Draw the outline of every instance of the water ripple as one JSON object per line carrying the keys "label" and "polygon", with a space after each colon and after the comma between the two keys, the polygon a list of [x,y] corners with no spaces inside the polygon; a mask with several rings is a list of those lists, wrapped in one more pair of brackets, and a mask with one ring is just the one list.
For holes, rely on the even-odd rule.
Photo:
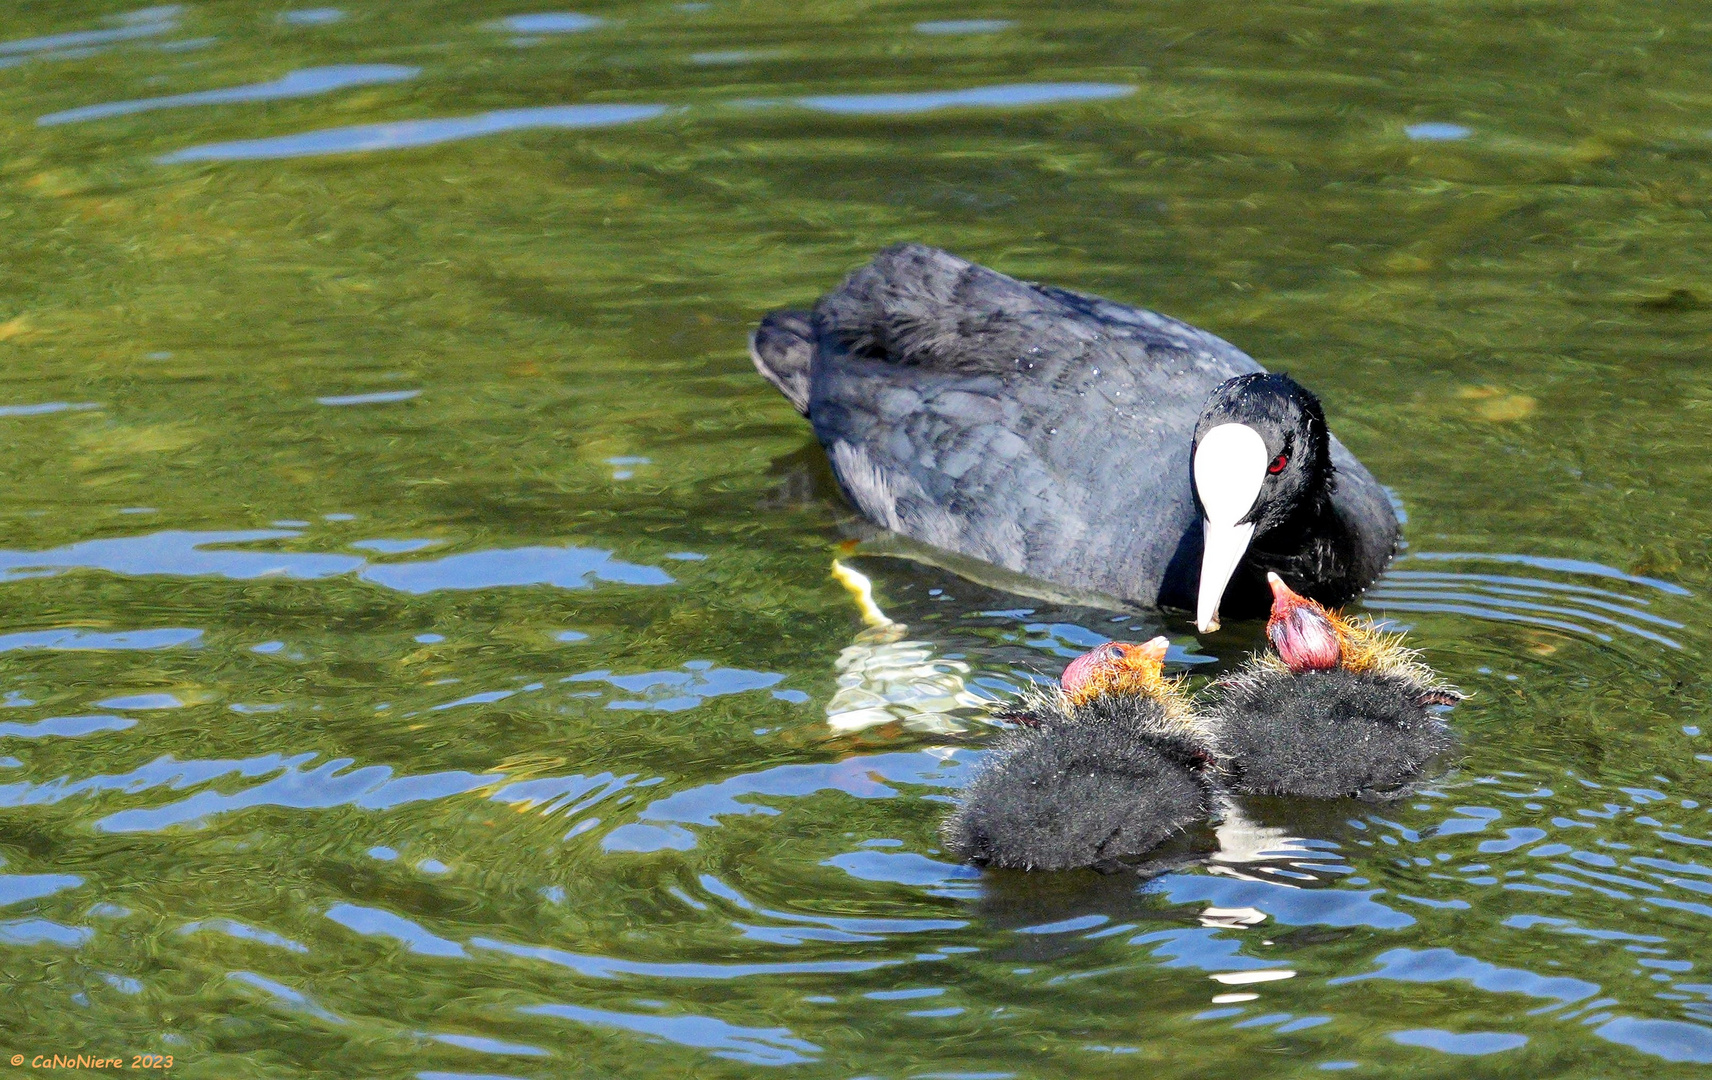
{"label": "water ripple", "polygon": [[49,126],[187,106],[267,101],[314,96],[354,86],[405,81],[420,75],[420,68],[380,63],[376,65],[339,65],[294,71],[276,80],[227,88],[85,106],[42,116],[36,121],[39,126]]}
{"label": "water ripple", "polygon": [[682,666],[688,670],[647,672],[633,675],[614,675],[605,669],[567,677],[566,682],[603,682],[642,697],[636,699],[609,701],[605,708],[673,712],[697,707],[706,698],[770,688],[785,679],[782,674],[741,669],[715,668],[709,661],[688,661]]}
{"label": "water ripple", "polygon": [[297,9],[279,13],[279,20],[287,25],[304,26],[322,26],[341,21],[346,17],[344,12],[337,8],[324,7],[320,8]]}
{"label": "water ripple", "polygon": [[536,129],[584,129],[629,124],[659,117],[668,110],[664,105],[569,105],[499,110],[470,116],[380,123],[319,130],[290,135],[194,146],[156,158],[158,163],[167,164],[201,161],[258,160],[403,149],[485,136],[503,132]]}
{"label": "water ripple", "polygon": [[[680,791],[650,804],[638,814],[638,822],[621,826],[604,837],[603,846],[607,851],[646,852],[668,849],[686,850],[696,846],[695,837],[681,825],[716,826],[721,815],[775,814],[780,812],[770,806],[738,800],[742,796],[801,797],[830,789],[862,799],[892,798],[900,794],[890,783],[945,787],[960,783],[961,762],[925,753],[892,753],[858,757],[830,764],[787,764],[753,774],[735,776],[711,785]],[[658,826],[645,822],[668,822]]]}
{"label": "water ripple", "polygon": [[501,20],[498,25],[515,32],[532,34],[547,33],[573,33],[593,29],[605,24],[605,20],[599,17],[567,12],[512,15]]}
{"label": "water ripple", "polygon": [[[14,63],[31,55],[81,51],[93,47],[165,34],[176,28],[182,8],[176,4],[140,10],[109,20],[119,25],[107,30],[78,31],[0,42],[0,57],[10,57]],[[6,66],[6,60],[0,60],[0,66]]]}
{"label": "water ripple", "polygon": [[317,397],[317,403],[326,406],[345,406],[402,402],[412,400],[420,396],[421,391],[416,389],[407,390],[387,391],[346,395],[336,395]]}
{"label": "water ripple", "polygon": [[26,875],[0,874],[0,906],[7,906],[52,895],[61,891],[78,887],[83,883],[83,877],[71,874],[44,874]]}
{"label": "water ripple", "polygon": [[43,415],[69,411],[78,412],[94,410],[101,407],[97,402],[78,402],[54,401],[42,403],[0,406],[0,417],[19,417]]}
{"label": "water ripple", "polygon": [[464,948],[457,943],[434,935],[419,925],[389,911],[347,903],[338,903],[326,911],[327,918],[361,935],[385,937],[398,941],[412,953],[437,957],[462,957],[466,955]]}
{"label": "water ripple", "polygon": [[1013,20],[997,19],[964,19],[960,20],[942,20],[918,22],[912,28],[918,33],[929,35],[976,35],[996,33],[1010,28],[1016,25]]}
{"label": "water ripple", "polygon": [[69,738],[107,731],[121,731],[133,727],[137,722],[134,718],[106,715],[55,717],[28,724],[8,722],[0,724],[0,738],[32,738],[54,737]]}
{"label": "water ripple", "polygon": [[[391,766],[373,765],[345,771],[354,761],[339,757],[307,772],[293,764],[285,766],[280,775],[264,783],[229,794],[206,790],[179,802],[151,808],[120,811],[95,821],[96,829],[109,833],[152,832],[258,806],[323,809],[346,804],[369,810],[389,809],[409,803],[463,794],[491,786],[504,776],[456,771],[396,777]],[[133,791],[139,788],[113,783],[119,778],[103,778],[108,786]],[[242,768],[230,765],[224,772]]]}
{"label": "water ripple", "polygon": [[615,1027],[661,1040],[709,1051],[713,1056],[755,1065],[779,1066],[813,1061],[822,1050],[819,1046],[796,1037],[789,1029],[743,1027],[710,1017],[695,1015],[648,1015],[616,1012],[567,1004],[544,1004],[520,1008],[523,1014],[554,1017],[592,1026]]}
{"label": "water ripple", "polygon": [[203,635],[203,630],[184,628],[162,628],[151,630],[108,632],[68,628],[60,629],[22,632],[0,635],[0,652],[23,649],[68,651],[87,650],[155,650],[197,644]]}
{"label": "water ripple", "polygon": [[795,99],[798,104],[815,110],[840,114],[865,115],[918,113],[950,108],[988,107],[993,108],[1012,108],[1064,102],[1107,100],[1129,96],[1137,92],[1135,85],[1103,83],[1030,83],[1001,85],[961,90],[900,93],[808,96]]}
{"label": "water ripple", "polygon": [[291,530],[242,530],[197,532],[172,530],[146,535],[87,541],[45,551],[0,551],[0,582],[42,577],[73,569],[94,569],[122,575],[210,576],[242,580],[273,576],[309,581],[351,573],[372,584],[410,594],[547,584],[562,589],[586,589],[596,581],[655,586],[672,584],[675,579],[661,569],[614,559],[611,550],[542,546],[459,553],[432,560],[373,563],[352,555],[232,549],[226,546],[300,537]]}
{"label": "water ripple", "polygon": [[[648,962],[574,953],[546,946],[521,945],[478,936],[469,945],[518,957],[541,960],[590,978],[613,979],[623,976],[652,979],[724,981],[760,977],[812,974],[851,974],[895,965],[902,961],[882,959],[819,961],[774,961],[745,963],[697,961]],[[878,939],[869,937],[859,940],[870,941]]]}
{"label": "water ripple", "polygon": [[1548,1000],[1564,1005],[1589,999],[1601,992],[1598,984],[1568,976],[1542,976],[1526,970],[1501,967],[1492,963],[1461,955],[1449,948],[1419,950],[1400,948],[1386,951],[1375,957],[1376,971],[1332,978],[1328,984],[1338,985],[1376,979],[1421,983],[1461,981],[1490,993],[1515,993]]}
{"label": "water ripple", "polygon": [[262,991],[277,1002],[331,1023],[342,1024],[347,1022],[344,1017],[339,1016],[321,1006],[306,995],[284,984],[250,971],[235,971],[228,974],[227,979]]}
{"label": "water ripple", "polygon": [[67,926],[47,919],[31,918],[0,923],[0,943],[21,946],[48,944],[69,948],[80,948],[94,936],[94,932],[88,928]]}
{"label": "water ripple", "polygon": [[[1679,650],[1683,644],[1659,630],[1682,630],[1686,622],[1649,609],[1657,599],[1667,602],[1692,595],[1680,586],[1654,578],[1627,574],[1613,568],[1585,561],[1514,555],[1454,553],[1412,553],[1404,556],[1364,598],[1364,603],[1378,612],[1429,612],[1469,615],[1483,620],[1529,624],[1612,641],[1614,631]],[[1496,562],[1524,566],[1544,572],[1539,577],[1449,570],[1404,569],[1406,563],[1415,562]],[[1581,581],[1559,579],[1566,575],[1644,587],[1647,592],[1639,595]]]}
{"label": "water ripple", "polygon": [[1529,1042],[1528,1036],[1512,1033],[1488,1032],[1455,1033],[1438,1029],[1415,1029],[1391,1033],[1390,1039],[1402,1045],[1422,1047],[1457,1056],[1482,1056],[1520,1048]]}
{"label": "water ripple", "polygon": [[1652,577],[1630,574],[1610,566],[1583,560],[1515,554],[1476,553],[1415,552],[1404,556],[1399,560],[1492,562],[1523,565],[1542,570],[1598,577],[1646,586],[1674,596],[1693,596],[1691,591],[1677,584]]}

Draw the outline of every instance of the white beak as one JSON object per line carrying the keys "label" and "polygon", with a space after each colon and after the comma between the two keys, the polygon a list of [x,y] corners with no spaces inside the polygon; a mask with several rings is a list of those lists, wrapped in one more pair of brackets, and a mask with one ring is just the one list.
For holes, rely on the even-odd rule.
{"label": "white beak", "polygon": [[1238,523],[1253,507],[1266,476],[1268,455],[1263,439],[1253,428],[1232,422],[1212,428],[1202,437],[1193,462],[1194,483],[1204,512],[1204,549],[1195,624],[1201,633],[1209,633],[1219,628],[1218,606],[1227,585],[1254,535],[1254,522]]}

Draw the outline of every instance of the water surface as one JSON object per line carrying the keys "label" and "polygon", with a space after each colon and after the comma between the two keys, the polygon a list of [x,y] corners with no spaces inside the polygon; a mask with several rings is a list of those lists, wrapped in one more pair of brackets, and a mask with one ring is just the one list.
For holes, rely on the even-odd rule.
{"label": "water surface", "polygon": [[[171,1054],[185,1076],[1309,1076],[1698,1076],[1712,1060],[1712,753],[1709,457],[1712,44],[1695,5],[1129,4],[789,4],[711,0],[544,9],[487,3],[29,5],[0,24],[0,870],[0,1062],[14,1053]],[[1401,803],[1247,801],[1208,836],[1220,857],[1159,878],[982,875],[938,851],[935,826],[990,735],[969,703],[1001,695],[1105,638],[1171,634],[1174,666],[1202,680],[1260,642],[1252,624],[1197,641],[1183,616],[1126,616],[1038,600],[843,546],[860,535],[802,421],[750,368],[743,339],[761,312],[810,300],[882,245],[906,238],[1192,320],[1321,391],[1336,430],[1404,507],[1408,548],[1361,608],[1397,624],[1470,699],[1451,714],[1467,750],[1458,767]],[[869,629],[830,570],[835,555],[864,571],[898,630]]]}

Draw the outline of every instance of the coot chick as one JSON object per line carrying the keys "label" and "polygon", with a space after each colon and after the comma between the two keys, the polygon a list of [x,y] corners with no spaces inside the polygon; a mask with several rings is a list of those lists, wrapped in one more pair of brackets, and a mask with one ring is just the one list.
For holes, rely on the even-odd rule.
{"label": "coot chick", "polygon": [[941,826],[946,848],[961,858],[986,867],[1030,870],[1117,869],[1123,861],[1146,853],[1213,813],[1213,753],[1176,681],[1161,674],[1168,640],[1161,636],[1143,645],[1108,643],[1073,661],[1054,690],[1029,692],[1005,714],[1019,723],[988,756],[962,793],[958,809]]}
{"label": "coot chick", "polygon": [[1463,695],[1439,679],[1397,635],[1384,634],[1365,621],[1349,620],[1292,591],[1276,574],[1268,576],[1275,601],[1266,631],[1275,651],[1256,658],[1237,673],[1214,684],[1198,705],[1214,728],[1219,751],[1232,774],[1228,784],[1235,792],[1320,797],[1399,794],[1455,742],[1431,707],[1456,703]]}
{"label": "coot chick", "polygon": [[1264,573],[1282,572],[1317,600],[1341,605],[1376,579],[1394,553],[1399,528],[1390,501],[1378,483],[1328,431],[1319,400],[1287,376],[1269,373],[1239,348],[1179,320],[1064,289],[1024,283],[930,247],[906,243],[885,250],[806,311],[778,311],[763,319],[750,340],[756,368],[810,421],[845,496],[870,521],[925,544],[1046,582],[1131,605],[1191,608],[1203,633],[1217,628],[1221,597],[1227,613],[1260,615],[1268,605]]}

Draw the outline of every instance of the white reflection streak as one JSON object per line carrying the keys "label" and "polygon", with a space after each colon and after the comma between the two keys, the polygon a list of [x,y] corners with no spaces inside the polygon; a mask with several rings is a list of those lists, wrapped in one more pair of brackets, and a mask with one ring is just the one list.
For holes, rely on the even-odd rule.
{"label": "white reflection streak", "polygon": [[837,733],[849,733],[895,722],[912,731],[940,734],[964,731],[968,725],[953,713],[961,709],[984,708],[989,700],[968,690],[964,678],[971,668],[961,661],[935,658],[932,642],[904,639],[909,627],[889,619],[873,600],[871,579],[834,559],[832,575],[851,592],[868,627],[857,634],[851,645],[842,650],[836,664],[838,689],[826,708],[828,724]]}
{"label": "white reflection streak", "polygon": [[[1261,825],[1247,818],[1233,801],[1226,800],[1215,834],[1220,847],[1206,868],[1209,873],[1292,888],[1302,887],[1261,872],[1267,864],[1292,856],[1315,857],[1305,838],[1290,835],[1281,828]],[[1210,925],[1232,925],[1224,909],[1209,908],[1202,916],[1203,923]],[[1255,909],[1238,909],[1245,912]]]}

